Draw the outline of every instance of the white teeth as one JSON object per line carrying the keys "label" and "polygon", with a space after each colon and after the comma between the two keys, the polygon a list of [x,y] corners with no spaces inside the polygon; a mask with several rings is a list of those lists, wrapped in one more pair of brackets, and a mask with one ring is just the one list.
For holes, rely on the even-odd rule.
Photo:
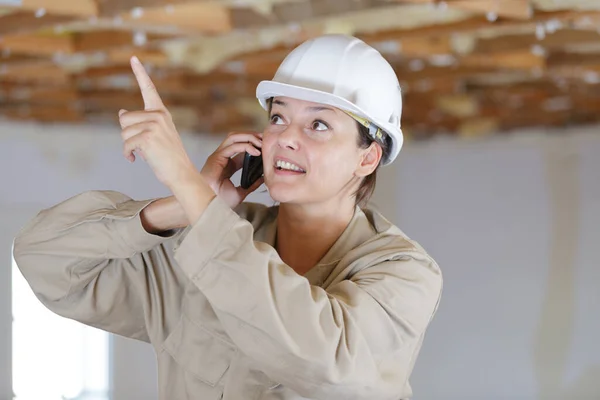
{"label": "white teeth", "polygon": [[291,163],[284,161],[278,160],[276,163],[276,167],[282,169],[286,170],[290,170],[300,172],[304,172],[301,168]]}

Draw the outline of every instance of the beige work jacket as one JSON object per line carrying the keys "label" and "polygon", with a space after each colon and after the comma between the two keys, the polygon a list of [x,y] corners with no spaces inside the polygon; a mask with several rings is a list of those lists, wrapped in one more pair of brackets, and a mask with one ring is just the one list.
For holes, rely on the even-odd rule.
{"label": "beige work jacket", "polygon": [[163,236],[149,234],[142,228],[139,212],[153,200],[135,201],[120,192],[90,190],[40,212],[19,233],[14,242],[14,259],[40,301],[55,313],[110,332],[151,343],[157,355],[160,400],[289,400],[312,399],[335,400],[397,400],[411,397],[409,380],[427,328],[438,306],[443,284],[439,266],[422,248],[376,212],[357,208],[351,223],[317,266],[302,277],[283,262],[274,248],[278,207],[243,203],[234,211],[216,197],[195,225]]}

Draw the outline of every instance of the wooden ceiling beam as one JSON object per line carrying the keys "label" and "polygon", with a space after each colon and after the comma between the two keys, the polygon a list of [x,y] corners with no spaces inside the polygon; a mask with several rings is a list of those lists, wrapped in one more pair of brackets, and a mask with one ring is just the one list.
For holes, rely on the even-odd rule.
{"label": "wooden ceiling beam", "polygon": [[115,65],[92,67],[88,68],[78,73],[73,76],[76,80],[85,79],[97,80],[98,79],[123,75],[131,73],[131,68],[129,64],[125,64],[121,65]]}
{"label": "wooden ceiling beam", "polygon": [[501,52],[497,52],[485,54],[470,54],[460,58],[460,63],[465,66],[478,67],[483,67],[503,69],[520,69],[524,70],[543,69],[546,67],[546,58],[542,55],[532,53],[530,50],[520,50],[522,51]]}
{"label": "wooden ceiling beam", "polygon": [[569,9],[574,10],[600,10],[600,4],[594,0],[565,0],[561,1],[553,0],[531,0],[532,5],[537,9],[546,11],[567,10]]}
{"label": "wooden ceiling beam", "polygon": [[53,87],[47,88],[33,85],[14,84],[2,91],[4,99],[13,104],[24,104],[22,103],[39,104],[49,103],[58,104],[75,104],[79,98],[77,91],[71,87],[67,86],[63,87]]}
{"label": "wooden ceiling beam", "polygon": [[445,67],[432,66],[428,65],[419,70],[412,70],[407,66],[399,66],[395,68],[399,79],[402,82],[412,83],[427,79],[438,79],[457,80],[466,78],[475,75],[493,72],[497,71],[496,67],[484,66],[467,66],[458,64],[456,65]]}
{"label": "wooden ceiling beam", "polygon": [[118,90],[88,90],[80,92],[80,97],[86,111],[93,110],[114,111],[116,114],[120,109],[133,110],[138,110],[143,109],[143,101],[139,92]]}
{"label": "wooden ceiling beam", "polygon": [[175,5],[171,8],[167,8],[163,5],[159,7],[148,7],[150,8],[136,7],[131,11],[120,14],[122,21],[143,24],[159,24],[165,26],[173,26],[191,32],[211,34],[220,34],[232,31],[233,27],[231,17],[231,12],[227,5],[215,2],[193,1],[188,2]]}
{"label": "wooden ceiling beam", "polygon": [[473,52],[478,53],[486,53],[504,51],[531,49],[536,45],[543,49],[554,49],[566,47],[579,44],[600,43],[600,33],[595,31],[568,29],[560,29],[553,33],[543,34],[543,37],[538,37],[535,32],[528,34],[504,35],[492,38],[484,38],[478,39],[474,48]]}
{"label": "wooden ceiling beam", "polygon": [[533,14],[533,9],[529,0],[446,0],[446,4],[450,7],[456,8],[477,13],[482,13],[492,17],[499,17],[515,19],[521,19],[525,20],[531,18]]}
{"label": "wooden ceiling beam", "polygon": [[66,71],[51,61],[32,61],[28,62],[13,63],[0,66],[0,81],[27,82],[49,85],[65,85],[69,83],[70,77]]}
{"label": "wooden ceiling beam", "polygon": [[454,51],[452,42],[450,36],[436,36],[432,37],[419,37],[403,39],[398,41],[401,54],[406,57],[424,57],[436,55],[452,54]]}
{"label": "wooden ceiling beam", "polygon": [[8,51],[12,54],[36,56],[44,56],[51,57],[56,54],[71,54],[75,52],[75,48],[71,37],[64,35],[59,36],[55,35],[23,34],[15,35],[4,35],[0,41],[0,50],[4,50]]}
{"label": "wooden ceiling beam", "polygon": [[104,50],[110,48],[126,46],[132,46],[134,43],[134,34],[128,31],[108,30],[103,29],[101,30],[86,32],[79,32],[75,34],[73,39],[75,48],[77,52],[90,52]]}
{"label": "wooden ceiling beam", "polygon": [[492,14],[498,17],[518,19],[529,19],[533,14],[533,9],[529,0],[440,0],[395,0],[401,2],[423,4],[430,4],[439,7],[449,7],[472,12],[478,14]]}
{"label": "wooden ceiling beam", "polygon": [[[132,110],[143,109],[143,100],[138,90],[132,89],[133,90],[102,89],[82,90],[78,91],[78,95],[86,110],[96,111],[112,111],[116,112],[121,108]],[[175,107],[190,107],[203,108],[210,107],[214,104],[218,103],[210,99],[210,93],[197,91],[173,92],[166,90],[162,90],[164,86],[156,85],[163,101],[168,108]]]}
{"label": "wooden ceiling beam", "polygon": [[55,105],[45,104],[43,105],[0,105],[0,114],[15,120],[44,122],[51,123],[58,123],[56,122],[67,123],[84,122],[85,120],[83,113],[73,107],[66,105]]}
{"label": "wooden ceiling beam", "polygon": [[18,4],[13,6],[8,3],[7,7],[17,10],[34,12],[41,16],[47,13],[55,15],[65,16],[86,17],[98,16],[98,4],[93,0],[79,0],[75,1],[71,0],[19,0]]}
{"label": "wooden ceiling beam", "polygon": [[270,25],[283,25],[292,23],[296,24],[303,21],[310,20],[321,19],[335,15],[336,16],[348,14],[390,6],[390,2],[385,0],[307,0],[301,1],[274,2],[270,8],[270,13],[252,5],[244,6],[236,6],[231,9],[231,19],[234,27],[240,29]]}
{"label": "wooden ceiling beam", "polygon": [[576,53],[559,51],[548,54],[547,62],[548,68],[582,67],[586,66],[593,67],[600,67],[600,53]]}
{"label": "wooden ceiling beam", "polygon": [[117,64],[128,64],[132,56],[136,56],[145,64],[149,64],[160,67],[169,65],[170,61],[167,55],[159,49],[125,47],[125,48],[110,49],[107,53],[107,57],[109,62]]}
{"label": "wooden ceiling beam", "polygon": [[43,28],[58,26],[58,25],[75,21],[77,17],[61,15],[49,14],[47,13],[38,17],[36,16],[34,12],[26,11],[19,11],[9,14],[0,16],[0,35],[23,33],[35,31],[39,30]]}
{"label": "wooden ceiling beam", "polygon": [[458,34],[477,34],[486,30],[505,30],[508,35],[513,30],[528,28],[533,32],[538,25],[552,21],[559,22],[566,25],[576,22],[583,18],[600,16],[600,12],[588,11],[552,11],[550,12],[535,12],[531,18],[526,20],[504,19],[500,18],[493,22],[489,21],[486,17],[478,16],[454,22],[430,24],[419,27],[407,29],[392,29],[382,30],[372,33],[358,33],[357,36],[369,43],[373,43],[382,42],[390,40],[403,39],[411,37],[436,36],[437,37],[450,36]]}
{"label": "wooden ceiling beam", "polygon": [[161,7],[168,11],[177,5],[183,3],[187,3],[195,0],[97,0],[99,8],[99,16],[104,17],[114,17],[125,12],[129,12],[134,9],[139,8],[143,9],[152,8],[157,9]]}

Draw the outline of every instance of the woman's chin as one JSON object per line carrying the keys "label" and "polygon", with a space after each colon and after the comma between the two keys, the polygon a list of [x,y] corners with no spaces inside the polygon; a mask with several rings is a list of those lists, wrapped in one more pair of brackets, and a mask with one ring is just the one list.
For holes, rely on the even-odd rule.
{"label": "woman's chin", "polygon": [[270,197],[275,201],[279,203],[291,203],[299,201],[299,196],[297,192],[298,188],[291,185],[279,182],[269,185],[267,185]]}

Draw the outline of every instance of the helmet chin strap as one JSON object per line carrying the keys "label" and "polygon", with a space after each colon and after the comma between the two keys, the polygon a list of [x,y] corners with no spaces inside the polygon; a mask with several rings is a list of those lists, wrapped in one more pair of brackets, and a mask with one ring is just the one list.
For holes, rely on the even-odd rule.
{"label": "helmet chin strap", "polygon": [[382,129],[377,126],[367,119],[359,116],[351,112],[345,110],[341,110],[344,112],[369,130],[369,134],[372,138],[380,143],[384,143],[383,142],[384,133]]}

